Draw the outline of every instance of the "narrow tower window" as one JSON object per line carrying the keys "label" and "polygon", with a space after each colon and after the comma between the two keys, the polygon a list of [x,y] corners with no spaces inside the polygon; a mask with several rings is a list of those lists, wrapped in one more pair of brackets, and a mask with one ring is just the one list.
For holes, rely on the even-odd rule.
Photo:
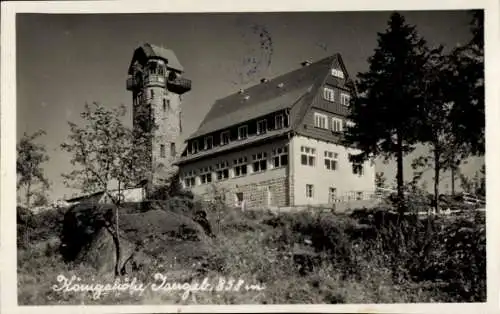
{"label": "narrow tower window", "polygon": [[172,142],[170,145],[170,148],[171,156],[174,157],[176,156],[176,147],[175,143]]}
{"label": "narrow tower window", "polygon": [[150,93],[151,98],[154,98],[154,89],[153,91],[151,88]]}
{"label": "narrow tower window", "polygon": [[160,147],[160,157],[163,158],[165,157],[165,145],[161,144]]}

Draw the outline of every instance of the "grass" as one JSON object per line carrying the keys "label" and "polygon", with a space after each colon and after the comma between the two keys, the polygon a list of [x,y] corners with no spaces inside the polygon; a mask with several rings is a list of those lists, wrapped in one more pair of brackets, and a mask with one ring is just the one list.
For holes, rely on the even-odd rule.
{"label": "grass", "polygon": [[[20,245],[18,252],[18,301],[25,305],[60,304],[229,304],[370,303],[449,302],[484,302],[486,297],[485,246],[484,218],[472,215],[450,219],[434,219],[427,221],[405,221],[400,225],[394,225],[390,220],[362,219],[328,213],[288,213],[277,216],[265,211],[240,212],[226,208],[210,209],[208,216],[215,236],[204,257],[188,264],[178,262],[175,256],[158,252],[149,268],[137,273],[127,274],[128,278],[135,277],[143,283],[154,283],[154,273],[166,274],[170,281],[202,281],[207,277],[214,285],[220,280],[245,280],[240,291],[199,291],[183,296],[182,291],[153,291],[147,288],[142,295],[124,293],[107,295],[95,300],[90,293],[60,293],[52,290],[58,275],[76,275],[87,280],[97,277],[94,271],[81,265],[66,264],[59,255],[56,242],[47,240],[54,238],[38,230],[36,239],[29,239],[29,245]],[[103,275],[97,281],[112,283],[115,278],[111,275]],[[243,289],[247,283],[266,289],[260,291]],[[51,218],[52,224],[59,224],[60,220]],[[57,230],[48,226],[46,233]],[[19,234],[21,241],[26,238]]]}

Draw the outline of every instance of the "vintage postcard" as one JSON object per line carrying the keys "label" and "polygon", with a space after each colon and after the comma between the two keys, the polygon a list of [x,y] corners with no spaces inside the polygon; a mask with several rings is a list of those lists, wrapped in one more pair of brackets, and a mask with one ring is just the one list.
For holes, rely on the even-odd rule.
{"label": "vintage postcard", "polygon": [[219,3],[96,1],[2,3],[1,212],[1,306],[4,313],[138,313],[227,311],[262,312],[357,312],[438,313],[461,311],[492,313],[500,310],[498,292],[498,215],[498,173],[499,99],[497,89],[499,43],[498,2],[485,0],[473,4],[460,1],[415,3],[354,1],[348,3],[252,1],[252,5]]}

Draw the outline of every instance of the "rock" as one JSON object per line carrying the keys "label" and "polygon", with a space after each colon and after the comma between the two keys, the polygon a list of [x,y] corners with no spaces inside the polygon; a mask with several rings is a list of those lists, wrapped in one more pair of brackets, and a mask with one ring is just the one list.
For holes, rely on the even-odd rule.
{"label": "rock", "polygon": [[[181,257],[190,260],[202,257],[212,242],[202,226],[189,217],[181,214],[162,210],[152,210],[140,213],[123,210],[118,219],[122,266],[125,271],[130,272],[149,267],[153,260]],[[100,273],[114,272],[116,260],[116,248],[114,239],[115,215],[113,206],[80,205],[71,209],[66,213],[63,231],[61,252],[67,261],[73,261],[93,267]]]}

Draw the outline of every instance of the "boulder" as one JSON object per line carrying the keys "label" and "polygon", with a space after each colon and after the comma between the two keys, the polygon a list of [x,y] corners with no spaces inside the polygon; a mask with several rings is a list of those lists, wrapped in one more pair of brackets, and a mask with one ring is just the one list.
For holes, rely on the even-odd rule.
{"label": "boulder", "polygon": [[[144,212],[138,212],[120,208],[118,220],[120,239],[121,262],[123,270],[130,272],[148,267],[154,261],[174,259],[181,263],[191,263],[193,259],[198,259],[204,256],[211,243],[211,239],[200,224],[196,222],[190,217],[177,213],[157,209]],[[100,273],[113,272],[116,261],[115,228],[115,210],[112,206],[84,205],[80,204],[70,209],[65,216],[62,238],[61,251],[66,260],[84,264],[93,267]]]}

